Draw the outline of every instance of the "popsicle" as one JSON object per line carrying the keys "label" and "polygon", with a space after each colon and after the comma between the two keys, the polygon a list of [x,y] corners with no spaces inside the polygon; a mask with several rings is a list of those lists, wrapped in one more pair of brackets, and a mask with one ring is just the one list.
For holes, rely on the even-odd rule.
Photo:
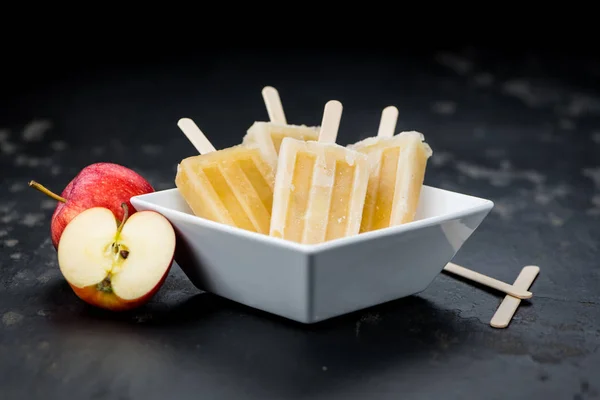
{"label": "popsicle", "polygon": [[217,222],[264,234],[269,234],[275,174],[270,164],[266,162],[258,147],[250,145],[238,145],[217,151],[202,132],[191,119],[183,118],[178,121],[178,125],[200,154],[183,159],[178,165],[175,181],[177,188],[195,215]]}
{"label": "popsicle", "polygon": [[272,87],[268,86],[262,89],[262,94],[270,120],[270,122],[256,121],[248,130],[242,141],[243,144],[256,144],[261,150],[266,158],[271,164],[274,170],[276,170],[278,157],[282,140],[286,137],[290,137],[296,139],[306,141],[306,140],[317,141],[319,133],[319,127],[311,127],[304,125],[295,125],[287,124],[287,122],[278,91]]}
{"label": "popsicle", "polygon": [[274,196],[270,232],[271,236],[306,244],[313,244],[358,234],[369,176],[368,159],[366,155],[335,143],[343,107],[340,102],[333,100],[326,104],[319,134],[318,141],[303,141],[289,137],[282,139],[274,188]]}
{"label": "popsicle", "polygon": [[424,179],[427,162],[432,153],[430,146],[424,142],[424,137],[421,133],[414,131],[406,131],[394,135],[398,112],[395,107],[391,106],[383,110],[377,136],[368,138],[347,147],[367,155],[369,160],[370,175],[361,224],[360,232],[366,232],[406,223],[414,220]]}

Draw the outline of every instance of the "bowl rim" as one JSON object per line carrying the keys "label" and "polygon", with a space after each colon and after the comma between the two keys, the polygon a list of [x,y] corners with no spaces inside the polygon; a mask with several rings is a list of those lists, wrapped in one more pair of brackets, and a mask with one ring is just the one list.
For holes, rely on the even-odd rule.
{"label": "bowl rim", "polygon": [[137,204],[146,206],[146,208],[160,213],[173,223],[167,214],[172,214],[193,225],[198,225],[212,230],[216,230],[229,235],[238,236],[263,243],[309,254],[351,245],[384,237],[396,235],[401,233],[430,227],[449,220],[457,219],[482,212],[489,212],[494,206],[494,202],[488,199],[452,191],[427,185],[422,186],[428,188],[474,199],[481,203],[454,212],[422,219],[399,225],[346,237],[330,240],[326,242],[315,244],[304,244],[251,231],[206,219],[198,216],[163,206],[150,201],[147,199],[160,195],[178,192],[176,187],[134,196],[130,200],[133,206],[137,208]]}

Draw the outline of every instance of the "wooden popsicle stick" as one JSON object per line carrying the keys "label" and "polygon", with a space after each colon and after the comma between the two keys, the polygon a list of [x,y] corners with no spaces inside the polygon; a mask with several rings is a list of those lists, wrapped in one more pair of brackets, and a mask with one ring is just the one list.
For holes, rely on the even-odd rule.
{"label": "wooden popsicle stick", "polygon": [[278,91],[274,88],[270,86],[263,87],[262,93],[263,99],[271,122],[279,124],[287,124],[285,115],[280,97]]}
{"label": "wooden popsicle stick", "polygon": [[198,127],[191,119],[187,118],[181,118],[178,122],[179,127],[189,140],[194,146],[200,154],[205,154],[216,151],[215,147],[214,147],[203,133]]}
{"label": "wooden popsicle stick", "polygon": [[[521,300],[510,295],[507,295],[502,302],[492,318],[490,322],[490,325],[495,328],[506,328],[509,324],[519,305]],[[540,269],[538,266],[525,266],[520,273],[512,286],[525,290],[528,290],[538,274]]]}
{"label": "wooden popsicle stick", "polygon": [[393,137],[394,133],[397,122],[398,115],[399,113],[397,108],[393,106],[387,106],[382,112],[380,123],[377,136],[380,137]]}
{"label": "wooden popsicle stick", "polygon": [[522,288],[515,287],[514,285],[510,285],[506,283],[466,268],[453,263],[448,263],[444,268],[445,271],[455,274],[467,279],[477,282],[481,284],[498,290],[520,299],[528,299],[532,297],[532,293]]}
{"label": "wooden popsicle stick", "polygon": [[337,136],[342,114],[343,108],[342,104],[336,100],[332,100],[327,102],[324,109],[324,113],[321,125],[318,142],[326,143],[335,143]]}

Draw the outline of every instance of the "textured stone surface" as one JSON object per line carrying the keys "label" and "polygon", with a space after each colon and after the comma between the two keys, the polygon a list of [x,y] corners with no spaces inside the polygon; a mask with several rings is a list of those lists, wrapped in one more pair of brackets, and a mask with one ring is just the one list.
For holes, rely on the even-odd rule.
{"label": "textured stone surface", "polygon": [[[142,399],[253,398],[303,398],[584,399],[600,397],[600,265],[598,261],[600,234],[600,116],[599,63],[531,57],[506,59],[474,50],[459,52],[433,52],[413,58],[321,53],[318,64],[292,55],[280,61],[231,55],[195,63],[166,63],[151,67],[101,68],[30,86],[0,103],[0,399],[106,398]],[[266,84],[279,88],[290,123],[319,124],[324,103],[335,97],[345,105],[338,141],[343,145],[375,133],[382,108],[392,103],[401,110],[397,129],[423,131],[434,152],[425,183],[494,200],[494,210],[456,256],[455,262],[512,283],[524,265],[537,264],[542,270],[532,288],[535,298],[522,304],[507,330],[494,330],[488,323],[503,296],[441,274],[424,293],[312,326],[302,326],[195,290],[178,268],[174,268],[158,295],[146,306],[129,314],[109,314],[89,307],[78,300],[61,277],[48,234],[54,203],[25,185],[32,178],[59,192],[82,167],[97,160],[121,163],[145,175],[157,189],[172,188],[176,163],[195,152],[175,125],[182,115],[193,118],[220,149],[237,143],[254,120],[267,118],[259,91]]]}

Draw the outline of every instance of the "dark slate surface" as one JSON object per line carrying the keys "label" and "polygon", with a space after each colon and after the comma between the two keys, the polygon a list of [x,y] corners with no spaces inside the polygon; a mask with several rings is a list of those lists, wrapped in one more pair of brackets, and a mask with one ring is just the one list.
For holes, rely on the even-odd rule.
{"label": "dark slate surface", "polygon": [[[252,52],[174,60],[163,59],[151,64],[73,65],[56,73],[21,75],[0,101],[0,399],[100,399],[295,398],[589,399],[600,396],[600,264],[598,260],[600,224],[600,63],[595,59],[529,54],[501,55],[468,49],[450,52],[408,53],[393,57],[376,52],[319,54],[318,62],[306,59],[307,53],[289,53],[283,58]],[[172,188],[176,162],[195,152],[175,126],[179,116],[193,117],[219,148],[236,144],[252,121],[267,118],[259,90],[269,83],[280,90],[290,123],[318,124],[325,101],[336,97],[346,106],[338,142],[345,144],[375,133],[381,109],[392,103],[400,108],[399,128],[422,130],[434,151],[425,183],[491,199],[497,205],[454,261],[511,283],[525,264],[539,265],[542,271],[532,288],[535,298],[522,304],[508,330],[494,330],[488,323],[503,296],[442,274],[424,293],[312,326],[299,325],[195,290],[177,266],[150,305],[120,316],[93,309],[78,300],[61,277],[49,236],[49,219],[55,204],[26,186],[32,178],[60,191],[83,166],[96,161],[113,161],[137,170],[159,189]]]}

